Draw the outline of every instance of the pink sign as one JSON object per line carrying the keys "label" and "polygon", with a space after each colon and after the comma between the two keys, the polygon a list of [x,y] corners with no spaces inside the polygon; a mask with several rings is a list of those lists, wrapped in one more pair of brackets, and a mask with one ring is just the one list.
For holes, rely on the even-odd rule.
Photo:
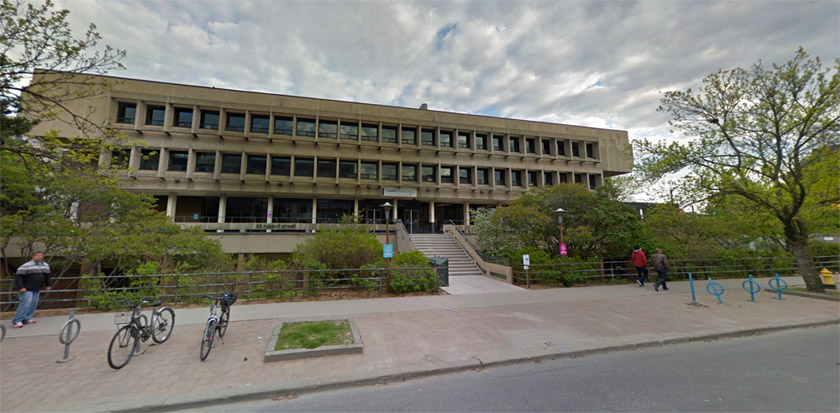
{"label": "pink sign", "polygon": [[567,244],[563,243],[559,244],[559,254],[562,256],[566,256],[568,255]]}

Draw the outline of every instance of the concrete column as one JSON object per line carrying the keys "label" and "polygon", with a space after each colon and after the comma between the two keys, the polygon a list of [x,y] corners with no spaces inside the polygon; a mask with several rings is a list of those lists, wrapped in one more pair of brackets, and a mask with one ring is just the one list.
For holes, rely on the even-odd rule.
{"label": "concrete column", "polygon": [[434,232],[435,226],[435,203],[433,200],[429,201],[429,222],[431,227],[431,231]]}
{"label": "concrete column", "polygon": [[465,202],[463,203],[464,213],[464,225],[469,225],[470,223],[470,214],[469,212],[470,204],[469,202]]}
{"label": "concrete column", "polygon": [[[221,224],[225,224],[226,206],[227,196],[223,194],[219,198],[219,207],[217,223]],[[219,229],[216,233],[221,233],[225,230]]]}
{"label": "concrete column", "polygon": [[312,201],[311,224],[316,224],[317,222],[317,198],[313,198]]}
{"label": "concrete column", "polygon": [[188,161],[186,175],[187,178],[190,178],[195,168],[196,158],[196,152],[194,149],[190,148],[188,152]]}
{"label": "concrete column", "polygon": [[395,222],[398,216],[398,201],[399,200],[395,199],[393,201],[393,206],[391,218],[392,222]]}
{"label": "concrete column", "polygon": [[[266,222],[267,224],[271,224],[273,219],[273,198],[274,197],[270,196],[268,198],[267,207]],[[267,228],[266,232],[271,232],[271,230]]]}
{"label": "concrete column", "polygon": [[359,219],[359,200],[358,198],[354,198],[354,219],[357,220]]}
{"label": "concrete column", "polygon": [[166,215],[174,220],[175,215],[177,207],[177,193],[169,193],[167,199],[167,204]]}

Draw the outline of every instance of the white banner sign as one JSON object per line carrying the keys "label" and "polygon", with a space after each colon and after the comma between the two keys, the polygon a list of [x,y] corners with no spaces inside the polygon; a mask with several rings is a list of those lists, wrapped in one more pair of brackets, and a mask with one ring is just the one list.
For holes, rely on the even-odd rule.
{"label": "white banner sign", "polygon": [[417,198],[417,188],[387,188],[383,187],[381,190],[382,196],[393,197],[398,197]]}

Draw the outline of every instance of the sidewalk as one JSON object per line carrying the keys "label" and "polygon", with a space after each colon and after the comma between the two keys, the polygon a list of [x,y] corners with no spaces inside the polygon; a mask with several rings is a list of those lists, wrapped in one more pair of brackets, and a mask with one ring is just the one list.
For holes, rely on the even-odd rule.
{"label": "sidewalk", "polygon": [[[161,346],[142,345],[148,351],[117,372],[109,368],[105,357],[113,331],[113,314],[81,314],[82,333],[70,348],[75,360],[60,365],[54,362],[63,355],[56,334],[67,317],[47,317],[21,329],[12,329],[0,346],[0,411],[62,410],[89,411],[196,406],[204,402],[292,393],[473,368],[494,364],[552,357],[561,357],[760,331],[840,321],[840,309],[835,302],[790,296],[781,302],[763,291],[754,304],[740,287],[741,280],[722,280],[727,289],[722,306],[705,291],[705,282],[696,282],[698,301],[705,306],[691,306],[688,282],[668,283],[672,291],[656,293],[651,287],[640,288],[633,285],[533,290],[486,294],[394,298],[322,302],[234,305],[231,324],[223,344],[218,342],[205,363],[198,360],[199,345],[207,308],[176,309],[176,327],[170,340]],[[332,317],[353,317],[364,341],[364,354],[270,363],[261,361],[269,336],[280,320]],[[787,278],[791,286],[802,282]]]}

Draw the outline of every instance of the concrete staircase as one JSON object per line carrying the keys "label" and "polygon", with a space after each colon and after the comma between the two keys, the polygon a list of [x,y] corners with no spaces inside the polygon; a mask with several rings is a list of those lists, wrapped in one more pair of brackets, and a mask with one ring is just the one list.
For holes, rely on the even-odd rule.
{"label": "concrete staircase", "polygon": [[449,276],[484,276],[476,265],[456,241],[448,234],[413,234],[409,236],[416,249],[420,251],[427,257],[438,256],[447,258],[449,261]]}

